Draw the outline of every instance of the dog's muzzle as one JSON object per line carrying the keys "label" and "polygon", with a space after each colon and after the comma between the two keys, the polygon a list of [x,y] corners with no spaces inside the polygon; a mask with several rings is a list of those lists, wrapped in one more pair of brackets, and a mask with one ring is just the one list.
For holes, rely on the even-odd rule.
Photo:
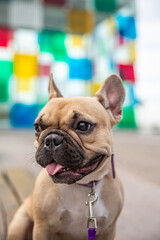
{"label": "dog's muzzle", "polygon": [[81,147],[69,134],[60,130],[52,130],[44,135],[40,141],[39,147],[36,153],[36,160],[38,164],[45,168],[55,183],[65,183],[70,184],[78,181],[88,174],[96,169],[102,160],[103,156],[98,154],[94,155],[90,160],[89,158],[86,164],[86,158],[84,150]]}

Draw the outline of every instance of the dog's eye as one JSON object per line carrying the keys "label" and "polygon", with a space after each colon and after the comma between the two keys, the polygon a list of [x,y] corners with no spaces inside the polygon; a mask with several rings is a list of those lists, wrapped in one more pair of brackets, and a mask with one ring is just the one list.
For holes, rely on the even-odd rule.
{"label": "dog's eye", "polygon": [[42,130],[41,126],[37,123],[35,124],[34,125],[36,134],[40,133]]}
{"label": "dog's eye", "polygon": [[85,131],[89,130],[92,126],[90,123],[84,122],[79,122],[77,126],[76,130]]}

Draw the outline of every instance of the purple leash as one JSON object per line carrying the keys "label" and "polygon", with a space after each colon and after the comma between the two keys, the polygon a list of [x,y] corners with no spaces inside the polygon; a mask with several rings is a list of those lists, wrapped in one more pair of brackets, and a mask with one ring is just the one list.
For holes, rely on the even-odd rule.
{"label": "purple leash", "polygon": [[88,226],[87,225],[88,229],[88,240],[95,240],[96,238],[96,232],[97,226],[96,219],[93,215],[93,204],[95,204],[98,199],[98,197],[96,193],[95,192],[95,182],[93,182],[91,191],[88,195],[88,202],[87,200],[86,204],[88,207],[89,211]]}
{"label": "purple leash", "polygon": [[88,240],[95,240],[96,238],[96,232],[95,228],[89,228],[88,231]]}

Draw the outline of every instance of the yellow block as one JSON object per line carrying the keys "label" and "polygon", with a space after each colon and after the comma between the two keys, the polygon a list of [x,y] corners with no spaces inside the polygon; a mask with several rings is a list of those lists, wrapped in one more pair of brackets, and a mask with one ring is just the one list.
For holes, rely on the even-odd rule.
{"label": "yellow block", "polygon": [[17,90],[20,91],[31,91],[31,79],[17,79]]}
{"label": "yellow block", "polygon": [[73,35],[72,39],[72,43],[74,47],[83,47],[83,37],[78,35]]}
{"label": "yellow block", "polygon": [[95,94],[99,89],[101,85],[101,83],[93,83],[93,94]]}
{"label": "yellow block", "polygon": [[110,17],[109,21],[111,33],[114,34],[115,32],[115,21],[113,17]]}
{"label": "yellow block", "polygon": [[136,43],[132,42],[130,44],[130,54],[131,62],[135,62],[136,58],[135,44]]}
{"label": "yellow block", "polygon": [[93,12],[77,10],[75,9],[73,9],[68,12],[68,28],[69,32],[76,33],[91,33],[93,31],[94,27],[94,16]]}
{"label": "yellow block", "polygon": [[19,78],[29,78],[37,75],[37,56],[33,55],[29,55],[15,54],[14,57],[14,74]]}

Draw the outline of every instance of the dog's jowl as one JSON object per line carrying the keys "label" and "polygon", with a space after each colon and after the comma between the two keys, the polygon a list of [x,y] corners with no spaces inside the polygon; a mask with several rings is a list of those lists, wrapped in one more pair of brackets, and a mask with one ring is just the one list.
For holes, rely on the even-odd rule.
{"label": "dog's jowl", "polygon": [[[32,229],[32,240],[86,240],[88,236],[87,226],[89,214],[94,214],[94,218],[97,226],[96,235],[96,240],[113,240],[115,236],[116,221],[122,209],[123,203],[123,190],[122,185],[116,171],[116,178],[114,179],[112,175],[112,170],[111,157],[113,150],[112,127],[122,119],[122,107],[125,97],[125,93],[122,81],[117,75],[112,75],[108,77],[94,97],[79,97],[63,98],[52,79],[51,74],[49,85],[49,101],[41,111],[34,124],[35,128],[35,141],[36,153],[35,157],[37,164],[41,165],[42,169],[37,179],[31,196],[27,198],[18,210],[9,226],[8,235],[7,240],[25,240],[30,229]],[[92,194],[98,198],[92,209],[88,210],[86,203],[89,194],[93,185]]]}

